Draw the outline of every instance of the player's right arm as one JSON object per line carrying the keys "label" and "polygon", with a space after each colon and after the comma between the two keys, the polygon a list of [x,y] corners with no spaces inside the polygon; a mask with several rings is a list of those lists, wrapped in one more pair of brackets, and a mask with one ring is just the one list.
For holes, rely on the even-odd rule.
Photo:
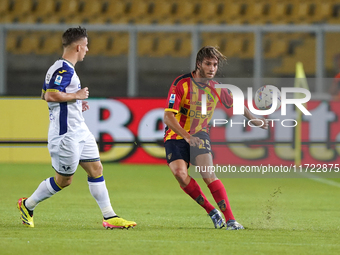
{"label": "player's right arm", "polygon": [[198,137],[194,137],[189,134],[180,124],[176,118],[175,115],[179,113],[180,106],[182,98],[184,94],[184,90],[183,85],[181,81],[177,82],[176,83],[176,79],[170,88],[167,100],[167,107],[165,108],[164,117],[164,122],[167,126],[169,128],[178,135],[182,137],[192,146],[198,146],[201,142],[201,141]]}
{"label": "player's right arm", "polygon": [[181,127],[179,123],[175,117],[175,112],[165,111],[164,116],[164,123],[172,130],[177,134],[184,138],[191,146],[199,146],[201,142],[200,138],[192,136],[183,128]]}
{"label": "player's right arm", "polygon": [[45,100],[48,102],[68,102],[72,101],[79,100],[87,99],[89,95],[89,92],[87,87],[77,91],[76,93],[70,93],[62,92],[57,90],[51,91],[47,90],[45,94]]}

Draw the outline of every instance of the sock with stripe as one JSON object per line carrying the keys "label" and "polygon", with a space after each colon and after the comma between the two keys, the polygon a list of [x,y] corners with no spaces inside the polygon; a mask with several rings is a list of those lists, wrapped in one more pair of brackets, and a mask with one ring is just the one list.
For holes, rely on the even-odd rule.
{"label": "sock with stripe", "polygon": [[29,211],[33,211],[36,206],[42,201],[52,196],[62,189],[55,181],[55,177],[50,177],[43,181],[42,181],[38,187],[31,196],[24,201],[25,206]]}
{"label": "sock with stripe", "polygon": [[211,193],[219,207],[223,214],[224,214],[225,218],[226,221],[231,220],[235,220],[229,202],[225,188],[223,184],[220,180],[216,180],[214,181],[208,185],[209,190],[210,188]]}
{"label": "sock with stripe", "polygon": [[104,218],[106,219],[114,217],[116,215],[111,205],[109,196],[108,192],[103,175],[100,176],[96,178],[93,178],[88,176],[88,183],[90,192],[92,196],[93,196],[101,210]]}
{"label": "sock with stripe", "polygon": [[207,213],[211,212],[214,208],[215,209],[213,205],[209,202],[204,194],[201,189],[197,182],[192,178],[191,179],[188,185],[184,188],[181,188],[192,198],[201,206],[205,209]]}

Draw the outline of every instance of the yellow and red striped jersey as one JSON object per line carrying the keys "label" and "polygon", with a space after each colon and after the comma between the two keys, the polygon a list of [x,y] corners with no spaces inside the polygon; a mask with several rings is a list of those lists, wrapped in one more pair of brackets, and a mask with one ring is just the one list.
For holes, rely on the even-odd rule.
{"label": "yellow and red striped jersey", "polygon": [[[210,80],[204,83],[196,81],[193,77],[193,73],[189,73],[180,76],[175,79],[170,88],[167,99],[167,103],[165,111],[173,112],[176,114],[175,117],[179,123],[186,131],[192,135],[202,131],[207,132],[208,124],[211,119],[219,98],[223,105],[228,108],[232,107],[233,103],[232,93],[227,89],[215,88],[216,81]],[[166,127],[165,132],[164,141],[172,139],[184,139],[168,127]],[[201,102],[202,94],[207,94],[207,114],[202,116],[202,107]]]}

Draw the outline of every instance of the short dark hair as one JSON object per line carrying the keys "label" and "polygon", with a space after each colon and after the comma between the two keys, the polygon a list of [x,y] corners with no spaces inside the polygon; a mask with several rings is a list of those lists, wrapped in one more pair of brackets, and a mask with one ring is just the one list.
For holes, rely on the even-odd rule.
{"label": "short dark hair", "polygon": [[218,50],[218,47],[210,46],[203,46],[198,52],[196,58],[196,65],[195,70],[199,69],[198,68],[198,64],[204,62],[202,61],[206,58],[216,58],[218,61],[218,66],[219,68],[223,65],[227,58]]}
{"label": "short dark hair", "polygon": [[83,38],[88,37],[86,29],[79,26],[80,27],[74,28],[70,28],[65,31],[62,36],[62,45],[65,47]]}

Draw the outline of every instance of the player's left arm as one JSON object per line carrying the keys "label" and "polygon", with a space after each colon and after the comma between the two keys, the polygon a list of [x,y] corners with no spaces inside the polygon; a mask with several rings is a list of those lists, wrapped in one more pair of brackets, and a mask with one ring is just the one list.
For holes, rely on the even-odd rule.
{"label": "player's left arm", "polygon": [[261,127],[263,129],[268,129],[268,120],[267,120],[264,118],[257,118],[254,116],[252,114],[246,106],[244,106],[244,116],[249,120],[251,120],[251,122],[253,125]]}
{"label": "player's left arm", "polygon": [[[251,123],[256,126],[258,126],[264,129],[268,129],[268,120],[267,120],[264,118],[257,118],[253,115],[252,114],[246,106],[244,106],[244,116],[249,120],[251,120]],[[223,88],[221,91],[221,99],[222,103],[226,108],[230,108],[233,107],[233,97],[231,92],[230,91],[230,90]]]}
{"label": "player's left arm", "polygon": [[82,103],[82,112],[83,112],[90,109],[89,104],[88,106],[88,102],[83,100]]}

